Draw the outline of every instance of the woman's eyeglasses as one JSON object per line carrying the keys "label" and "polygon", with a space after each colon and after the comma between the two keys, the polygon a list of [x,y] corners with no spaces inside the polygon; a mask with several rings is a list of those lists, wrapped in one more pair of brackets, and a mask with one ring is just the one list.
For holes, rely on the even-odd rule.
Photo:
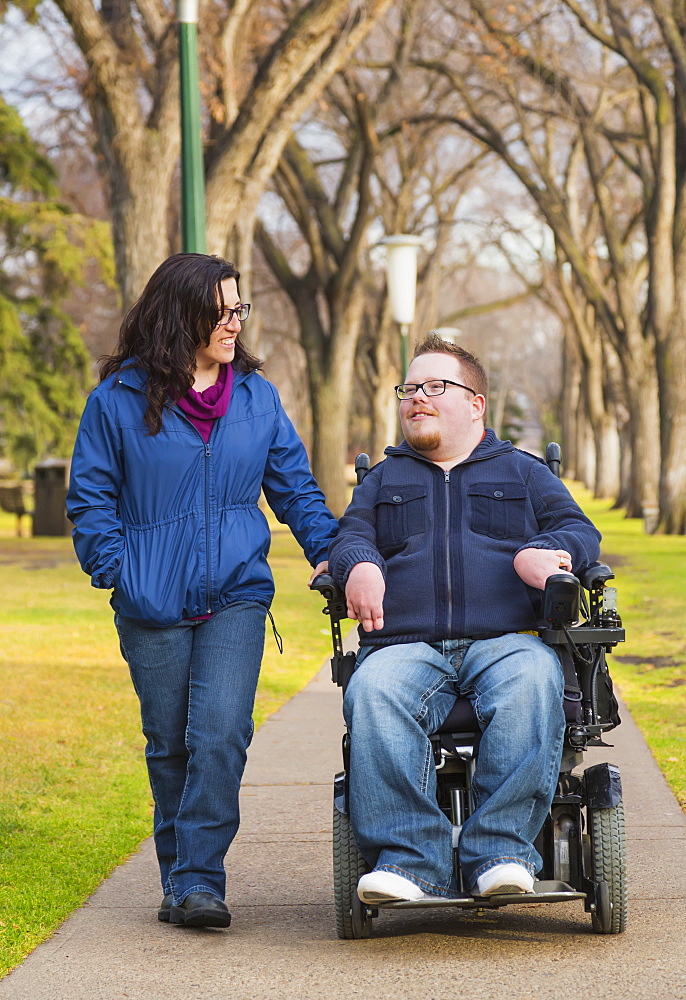
{"label": "woman's eyeglasses", "polygon": [[234,316],[235,315],[241,323],[247,320],[251,307],[250,303],[243,303],[234,308],[226,308],[222,317],[215,326],[219,327],[226,326],[230,324]]}

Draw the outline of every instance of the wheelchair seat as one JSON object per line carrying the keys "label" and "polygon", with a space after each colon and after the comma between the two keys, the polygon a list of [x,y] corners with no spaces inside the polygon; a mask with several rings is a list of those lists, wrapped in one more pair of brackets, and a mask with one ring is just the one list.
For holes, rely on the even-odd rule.
{"label": "wheelchair seat", "polygon": [[[437,731],[436,735],[461,732],[465,731],[480,732],[480,727],[471,704],[467,698],[457,697],[447,717]],[[578,722],[578,702],[565,697],[563,702],[566,722],[570,724]]]}

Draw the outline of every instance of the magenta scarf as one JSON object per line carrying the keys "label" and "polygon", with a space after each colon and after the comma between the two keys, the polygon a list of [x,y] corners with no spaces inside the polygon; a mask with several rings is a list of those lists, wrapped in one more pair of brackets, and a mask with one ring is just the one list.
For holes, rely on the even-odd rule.
{"label": "magenta scarf", "polygon": [[229,405],[231,395],[233,379],[233,369],[230,365],[221,365],[217,382],[203,391],[198,392],[191,388],[185,396],[178,400],[178,405],[197,429],[201,435],[205,443],[208,443],[215,420],[226,413]]}

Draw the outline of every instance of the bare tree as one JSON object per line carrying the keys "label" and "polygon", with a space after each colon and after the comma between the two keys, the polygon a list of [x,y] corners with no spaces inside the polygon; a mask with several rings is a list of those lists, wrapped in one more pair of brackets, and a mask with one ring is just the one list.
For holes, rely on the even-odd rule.
{"label": "bare tree", "polygon": [[[240,256],[240,264],[249,272],[249,248],[257,200],[275,166],[294,124],[390,4],[390,0],[310,0],[294,4],[251,3],[247,0],[202,0],[200,18],[203,58],[202,91],[207,100],[207,181],[208,245],[211,252],[226,252],[227,246]],[[89,107],[108,184],[118,280],[125,307],[136,297],[153,267],[171,251],[168,214],[179,150],[178,59],[173,3],[164,0],[53,0],[63,15],[86,65],[81,88]]]}
{"label": "bare tree", "polygon": [[[584,85],[573,75],[579,59],[578,37],[568,47],[574,68],[561,68],[560,16],[544,17],[540,2],[508,7],[469,0],[469,10],[453,16],[464,41],[458,59],[452,51],[421,62],[445,78],[457,103],[451,114],[453,122],[497,154],[528,192],[553,233],[561,260],[569,262],[580,290],[621,361],[627,399],[632,399],[631,418],[633,466],[629,512],[635,514],[656,501],[658,476],[656,386],[653,339],[641,320],[640,300],[644,270],[635,255],[637,216],[627,204],[627,188],[632,195],[630,176],[609,142],[605,117],[618,101],[601,64],[590,79],[588,60],[584,60]],[[589,261],[565,175],[573,168],[574,150],[582,149],[585,174],[592,188],[602,234],[603,255]],[[616,202],[611,195],[618,185],[625,197]]]}
{"label": "bare tree", "polygon": [[276,188],[305,241],[308,261],[299,273],[295,261],[290,261],[264,223],[258,227],[257,238],[263,255],[297,311],[302,342],[306,352],[309,387],[313,413],[313,468],[333,511],[341,514],[348,500],[344,472],[355,355],[365,304],[366,285],[360,267],[371,215],[372,202],[370,184],[376,144],[368,103],[361,95],[353,97],[357,120],[356,138],[334,190],[328,192],[307,151],[295,137],[291,137],[275,179]]}

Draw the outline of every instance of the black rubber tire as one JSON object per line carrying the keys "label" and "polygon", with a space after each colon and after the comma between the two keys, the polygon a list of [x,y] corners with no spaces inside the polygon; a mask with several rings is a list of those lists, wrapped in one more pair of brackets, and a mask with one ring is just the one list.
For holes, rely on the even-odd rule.
{"label": "black rubber tire", "polygon": [[593,932],[601,934],[619,934],[625,930],[627,922],[627,872],[626,839],[623,802],[619,802],[616,806],[602,809],[588,809],[588,829],[590,838],[592,877],[594,882],[604,884],[597,893],[596,910],[592,915]]}
{"label": "black rubber tire", "polygon": [[342,939],[368,938],[371,933],[371,917],[368,913],[368,909],[357,897],[357,886],[359,879],[367,870],[366,864],[358,850],[348,815],[341,813],[334,805],[333,814],[333,863],[336,928],[338,937]]}

